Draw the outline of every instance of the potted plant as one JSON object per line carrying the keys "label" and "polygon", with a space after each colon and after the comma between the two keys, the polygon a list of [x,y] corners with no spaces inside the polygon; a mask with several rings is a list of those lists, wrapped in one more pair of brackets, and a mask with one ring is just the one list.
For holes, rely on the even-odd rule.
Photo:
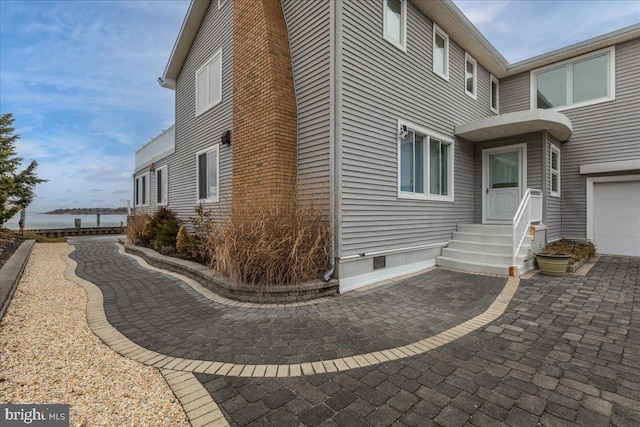
{"label": "potted plant", "polygon": [[542,274],[550,276],[562,276],[566,273],[569,260],[571,256],[570,254],[556,254],[541,252],[535,254],[537,263],[540,271]]}

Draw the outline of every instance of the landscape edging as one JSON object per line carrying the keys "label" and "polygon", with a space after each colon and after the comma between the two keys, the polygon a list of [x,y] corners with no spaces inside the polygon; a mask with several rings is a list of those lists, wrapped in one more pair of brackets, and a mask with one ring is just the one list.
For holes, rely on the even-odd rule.
{"label": "landscape edging", "polygon": [[328,282],[314,281],[295,286],[289,286],[275,285],[263,290],[256,290],[252,286],[244,284],[235,284],[231,283],[205,266],[194,262],[162,255],[151,249],[134,245],[120,240],[126,252],[139,256],[151,265],[184,275],[196,281],[210,290],[224,297],[246,302],[259,303],[289,303],[305,301],[338,294],[339,290],[338,281],[332,280]]}
{"label": "landscape edging", "polygon": [[16,250],[12,255],[0,269],[0,290],[7,288],[7,282],[8,284],[8,290],[4,299],[0,299],[0,321],[1,321],[10,304],[13,295],[20,279],[23,273],[36,240],[25,240]]}

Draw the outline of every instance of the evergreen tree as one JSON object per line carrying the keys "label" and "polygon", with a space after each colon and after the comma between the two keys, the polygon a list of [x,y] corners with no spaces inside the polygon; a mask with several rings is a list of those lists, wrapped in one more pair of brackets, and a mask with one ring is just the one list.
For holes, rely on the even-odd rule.
{"label": "evergreen tree", "polygon": [[21,210],[26,208],[35,198],[33,190],[35,185],[47,181],[36,176],[35,171],[37,165],[37,161],[33,160],[23,171],[18,171],[23,159],[16,156],[15,142],[19,139],[19,135],[15,135],[12,126],[14,119],[11,113],[0,115],[0,227],[3,227],[6,222]]}

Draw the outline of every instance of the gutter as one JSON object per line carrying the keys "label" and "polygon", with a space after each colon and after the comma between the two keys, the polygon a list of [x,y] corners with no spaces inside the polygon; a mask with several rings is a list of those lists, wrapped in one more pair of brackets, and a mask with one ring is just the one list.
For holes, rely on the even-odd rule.
{"label": "gutter", "polygon": [[323,281],[328,281],[333,277],[336,271],[336,261],[339,251],[339,219],[341,215],[340,201],[341,175],[341,166],[340,162],[342,150],[341,143],[342,137],[342,47],[343,35],[342,31],[343,17],[343,5],[342,0],[330,1],[330,20],[331,24],[330,51],[330,215],[331,243],[330,268],[323,274]]}

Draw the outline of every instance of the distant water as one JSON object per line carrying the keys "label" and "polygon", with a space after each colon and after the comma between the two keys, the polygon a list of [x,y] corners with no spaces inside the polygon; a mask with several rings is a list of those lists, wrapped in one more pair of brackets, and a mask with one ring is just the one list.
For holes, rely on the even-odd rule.
{"label": "distant water", "polygon": [[[75,219],[81,219],[81,227],[97,227],[97,219],[96,215],[51,214],[27,213],[25,219],[25,229],[48,229],[71,228],[75,228]],[[126,225],[126,215],[110,215],[102,214],[100,218],[100,227],[119,226],[121,223]],[[19,230],[19,224],[20,214],[18,213],[4,225],[10,229]]]}

